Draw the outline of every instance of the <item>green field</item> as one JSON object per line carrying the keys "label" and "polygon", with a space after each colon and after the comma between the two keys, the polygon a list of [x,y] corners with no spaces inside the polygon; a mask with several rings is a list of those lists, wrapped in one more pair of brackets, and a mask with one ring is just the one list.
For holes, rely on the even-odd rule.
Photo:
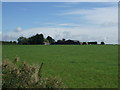
{"label": "green field", "polygon": [[9,58],[7,59],[13,60],[16,56],[20,57],[20,59],[30,63],[39,64],[42,62],[44,63],[42,72],[44,76],[56,76],[62,79],[62,80],[67,87],[72,88],[117,88],[118,66],[118,46],[116,45],[45,45],[3,45],[2,50],[2,58],[4,59]]}

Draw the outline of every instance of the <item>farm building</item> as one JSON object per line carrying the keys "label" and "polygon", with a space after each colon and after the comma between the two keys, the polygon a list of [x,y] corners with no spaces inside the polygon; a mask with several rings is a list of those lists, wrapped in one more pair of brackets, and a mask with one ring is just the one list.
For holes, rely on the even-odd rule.
{"label": "farm building", "polygon": [[49,45],[51,44],[47,41],[48,42],[44,42],[44,45]]}

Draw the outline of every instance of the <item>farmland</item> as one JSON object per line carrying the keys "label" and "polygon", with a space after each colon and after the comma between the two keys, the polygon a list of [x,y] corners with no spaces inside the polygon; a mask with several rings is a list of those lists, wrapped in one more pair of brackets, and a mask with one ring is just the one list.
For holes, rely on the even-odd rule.
{"label": "farmland", "polygon": [[118,57],[118,46],[116,45],[3,45],[2,50],[2,58],[5,59],[14,60],[15,56],[20,57],[20,61],[21,60],[34,64],[41,64],[42,62],[44,63],[42,73],[43,71],[43,76],[56,76],[62,79],[65,85],[70,88],[117,88],[118,62],[117,63]]}

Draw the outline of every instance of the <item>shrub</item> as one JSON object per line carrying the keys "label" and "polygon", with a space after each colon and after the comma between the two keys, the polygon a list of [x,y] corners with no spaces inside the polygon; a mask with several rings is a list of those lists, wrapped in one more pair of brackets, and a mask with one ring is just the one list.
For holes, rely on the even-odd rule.
{"label": "shrub", "polygon": [[2,87],[5,88],[59,88],[63,87],[64,88],[63,82],[59,79],[56,77],[49,77],[43,78],[41,72],[41,68],[42,70],[43,62],[40,66],[40,68],[37,64],[37,66],[31,65],[27,63],[15,59],[14,61],[7,60],[3,60],[2,67],[2,71],[3,69],[2,74],[3,72],[2,83]]}

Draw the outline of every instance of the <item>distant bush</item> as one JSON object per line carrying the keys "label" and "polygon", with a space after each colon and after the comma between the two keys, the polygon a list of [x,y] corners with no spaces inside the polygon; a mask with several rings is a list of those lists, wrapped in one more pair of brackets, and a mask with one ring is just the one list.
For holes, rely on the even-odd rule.
{"label": "distant bush", "polygon": [[3,72],[2,83],[2,88],[64,88],[63,82],[59,79],[56,77],[51,77],[43,78],[41,72],[42,67],[43,63],[42,63],[40,67],[38,66],[31,65],[27,63],[23,62],[19,60],[15,60],[17,59],[19,58],[17,58],[13,61],[7,60],[3,60],[2,67],[2,71],[3,69],[2,74]]}
{"label": "distant bush", "polygon": [[102,42],[101,41],[101,45],[104,45],[106,43]]}

